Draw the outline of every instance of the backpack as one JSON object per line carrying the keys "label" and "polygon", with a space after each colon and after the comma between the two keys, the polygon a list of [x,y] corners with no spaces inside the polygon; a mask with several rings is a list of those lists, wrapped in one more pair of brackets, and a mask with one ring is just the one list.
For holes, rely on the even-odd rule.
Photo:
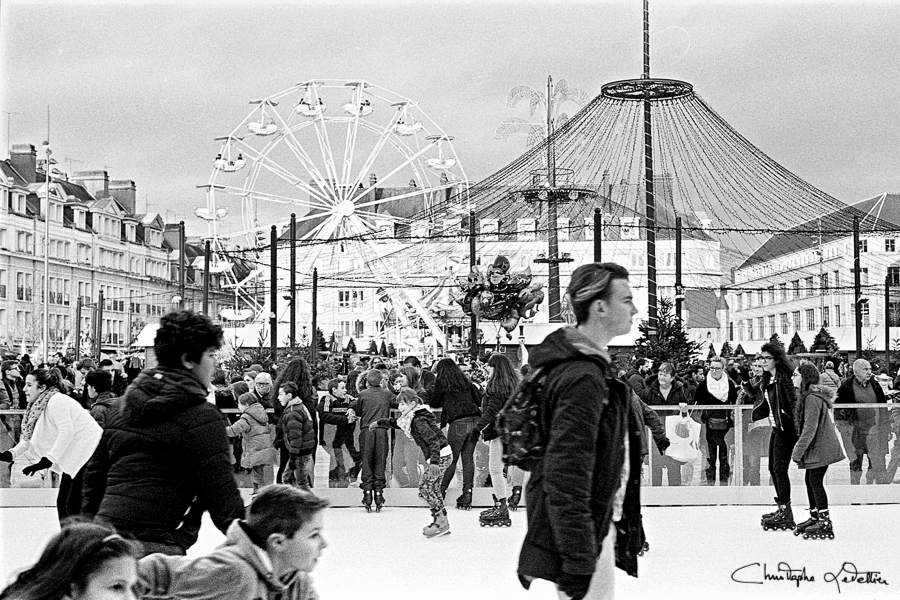
{"label": "backpack", "polygon": [[543,427],[541,418],[544,388],[549,367],[538,367],[533,370],[522,380],[498,413],[496,419],[496,428],[502,443],[503,453],[502,457],[504,465],[515,466],[526,471],[531,471],[543,457],[548,437]]}

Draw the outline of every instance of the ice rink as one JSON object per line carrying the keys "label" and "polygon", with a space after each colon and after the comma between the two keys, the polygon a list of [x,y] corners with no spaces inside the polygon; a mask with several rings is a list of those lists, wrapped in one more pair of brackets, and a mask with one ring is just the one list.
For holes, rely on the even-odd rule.
{"label": "ice rink", "polygon": [[[636,580],[617,570],[616,593],[618,598],[688,599],[793,598],[900,598],[900,508],[897,504],[832,506],[836,540],[803,540],[787,532],[765,532],[758,526],[760,514],[769,508],[758,506],[644,507],[644,518],[651,551],[639,561],[640,576]],[[387,505],[381,513],[367,513],[360,507],[330,508],[325,520],[327,547],[313,575],[320,598],[388,598],[393,600],[450,599],[556,599],[555,589],[547,582],[536,582],[529,593],[521,588],[515,575],[518,552],[526,530],[524,509],[512,514],[512,528],[480,528],[477,509],[468,512],[450,508],[451,535],[431,540],[425,539],[420,530],[431,521],[427,508],[397,508]],[[35,561],[46,541],[58,530],[55,509],[49,506],[56,490],[41,490],[43,502],[21,501],[28,490],[1,490],[0,501],[0,577],[5,584],[15,571]],[[201,554],[212,550],[224,537],[207,521],[191,554]],[[769,577],[783,577],[785,568],[807,580],[771,579],[763,582],[764,570]],[[854,583],[848,572],[855,568],[864,582],[868,571],[868,583]],[[805,520],[807,512],[798,506],[798,516]]]}

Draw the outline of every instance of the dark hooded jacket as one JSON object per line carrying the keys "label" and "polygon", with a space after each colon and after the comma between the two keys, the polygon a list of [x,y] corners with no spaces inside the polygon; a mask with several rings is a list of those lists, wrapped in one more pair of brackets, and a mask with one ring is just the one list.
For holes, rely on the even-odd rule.
{"label": "dark hooded jacket", "polygon": [[771,416],[774,422],[775,429],[789,436],[797,436],[794,420],[794,411],[796,403],[796,392],[790,377],[779,375],[774,381],[768,373],[764,373],[762,381],[758,389],[756,403],[751,414],[752,420],[757,421]]}
{"label": "dark hooded jacket", "polygon": [[110,407],[102,439],[84,474],[83,513],[111,524],[120,532],[144,541],[176,545],[186,549],[196,542],[203,512],[208,510],[215,526],[224,533],[232,521],[244,517],[244,506],[234,479],[222,413],[207,399],[207,390],[190,372],[182,369],[160,368],[142,372],[120,400]]}
{"label": "dark hooded jacket", "polygon": [[[556,582],[562,574],[593,575],[603,540],[609,531],[613,516],[615,494],[620,486],[624,462],[628,459],[630,472],[625,491],[622,519],[617,523],[616,565],[631,575],[637,576],[637,553],[640,549],[640,507],[641,435],[630,405],[631,388],[611,375],[609,356],[574,327],[567,326],[552,333],[531,352],[530,366],[548,368],[541,411],[541,422],[548,435],[545,453],[534,469],[526,489],[528,529],[519,558],[518,573],[524,586],[534,577]],[[629,454],[625,452],[624,436],[628,436]]]}
{"label": "dark hooded jacket", "polygon": [[109,410],[116,398],[111,392],[104,392],[99,394],[93,401],[90,407],[89,411],[92,416],[102,428],[106,429],[107,415]]}

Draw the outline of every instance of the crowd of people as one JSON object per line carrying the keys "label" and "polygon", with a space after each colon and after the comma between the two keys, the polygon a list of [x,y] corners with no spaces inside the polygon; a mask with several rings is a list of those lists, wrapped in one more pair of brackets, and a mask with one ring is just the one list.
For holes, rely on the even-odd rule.
{"label": "crowd of people", "polygon": [[[892,483],[900,460],[897,439],[887,459],[890,434],[898,434],[900,410],[890,405],[868,362],[860,358],[848,366],[828,358],[821,370],[810,361],[794,361],[779,344],[764,344],[759,354],[742,362],[715,357],[703,364],[680,365],[641,357],[625,370],[610,358],[606,347],[611,338],[628,333],[635,312],[625,268],[605,262],[576,268],[567,294],[577,321],[554,332],[531,351],[530,362],[519,370],[501,353],[492,354],[482,368],[464,369],[453,358],[444,358],[425,368],[415,356],[398,365],[377,357],[362,360],[345,376],[314,375],[300,356],[273,374],[256,365],[230,377],[216,365],[223,331],[204,316],[180,310],[163,317],[153,346],[159,365],[130,375],[118,371],[112,362],[81,361],[73,368],[61,355],[35,368],[27,357],[2,362],[2,407],[25,411],[2,416],[0,462],[7,486],[12,462],[23,463],[25,477],[49,470],[59,478],[57,509],[62,529],[33,568],[22,573],[0,598],[23,598],[46,583],[47,571],[74,597],[91,598],[92,585],[150,597],[177,596],[247,598],[276,594],[299,599],[315,597],[308,575],[324,546],[321,514],[328,503],[314,495],[316,450],[323,447],[329,455],[329,483],[358,481],[365,510],[384,506],[389,469],[401,485],[417,487],[433,518],[421,532],[431,539],[451,532],[444,498],[454,477],[462,490],[456,508],[471,509],[480,447],[484,483],[493,487],[494,506],[478,515],[482,525],[508,526],[522,496],[525,472],[505,464],[497,415],[531,369],[540,374],[540,456],[525,488],[528,530],[520,555],[518,575],[526,588],[535,577],[555,582],[561,595],[572,599],[609,597],[616,565],[636,577],[638,557],[649,549],[641,519],[640,486],[648,462],[652,485],[690,483],[697,454],[703,453],[702,483],[732,484],[734,460],[742,460],[744,484],[760,485],[761,459],[766,457],[777,509],[761,518],[763,530],[789,529],[806,538],[834,538],[824,480],[829,466],[849,458],[851,483],[860,484],[867,456],[866,483]],[[207,557],[188,559],[183,555],[197,541],[203,512],[227,538],[226,544]],[[792,462],[805,472],[810,519],[794,522],[789,473]],[[248,510],[239,492],[235,473],[247,470],[253,490]],[[734,430],[740,421],[745,455],[734,457]],[[63,560],[85,562],[79,573],[53,562]]]}

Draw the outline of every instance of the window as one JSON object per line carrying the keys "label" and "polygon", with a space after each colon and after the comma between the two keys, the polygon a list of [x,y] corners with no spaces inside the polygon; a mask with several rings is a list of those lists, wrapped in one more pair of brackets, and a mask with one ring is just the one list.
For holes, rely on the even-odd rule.
{"label": "window", "polygon": [[896,251],[895,246],[895,239],[893,238],[889,238],[885,239],[885,252],[894,252]]}
{"label": "window", "polygon": [[835,305],[834,308],[834,313],[835,321],[834,326],[837,327],[841,327],[841,314],[840,305]]}
{"label": "window", "polygon": [[795,332],[801,330],[801,315],[800,311],[794,311],[790,314],[792,314],[793,327]]}
{"label": "window", "polygon": [[566,241],[570,239],[570,222],[569,218],[557,218],[557,237],[559,241]]}
{"label": "window", "polygon": [[529,219],[517,219],[517,241],[536,241],[536,219],[531,218]]}
{"label": "window", "polygon": [[776,297],[775,286],[773,285],[768,288],[769,296],[769,304],[773,306],[776,302]]}
{"label": "window", "polygon": [[364,322],[360,320],[356,320],[354,323],[354,337],[360,338],[364,336]]}
{"label": "window", "polygon": [[739,293],[735,295],[734,300],[735,306],[735,310],[738,311],[742,310],[742,294]]}
{"label": "window", "polygon": [[776,316],[771,314],[768,318],[768,329],[771,333],[772,336],[777,333],[776,324]]}
{"label": "window", "polygon": [[764,290],[759,289],[761,290],[757,290],[757,305],[760,306],[764,306]]}
{"label": "window", "polygon": [[351,309],[360,310],[364,308],[364,291],[353,290],[351,298]]}
{"label": "window", "polygon": [[834,271],[833,274],[833,279],[834,287],[836,288],[840,288],[841,283],[840,282],[840,272],[838,271]]}
{"label": "window", "polygon": [[747,292],[745,293],[746,299],[746,306],[748,309],[753,307],[752,296],[752,292]]}
{"label": "window", "polygon": [[781,329],[781,334],[785,335],[789,333],[789,322],[787,313],[780,313]]}
{"label": "window", "polygon": [[16,299],[20,301],[32,301],[34,282],[32,273],[18,272],[16,274],[16,284],[17,290],[16,295]]}
{"label": "window", "polygon": [[820,282],[820,289],[822,294],[829,289],[829,277],[828,273],[824,273],[819,276]]}
{"label": "window", "polygon": [[860,284],[861,286],[865,286],[869,284],[868,275],[868,268],[861,268],[860,271]]}
{"label": "window", "polygon": [[859,252],[862,253],[868,252],[868,240],[864,239],[860,239],[862,240],[859,240]]}
{"label": "window", "polygon": [[807,277],[805,280],[805,285],[807,294],[807,297],[811,297],[815,295],[814,284],[814,277]]}
{"label": "window", "polygon": [[480,222],[480,234],[483,241],[498,241],[499,223],[499,219],[482,219]]}
{"label": "window", "polygon": [[896,301],[891,301],[889,304],[889,327],[896,327],[900,326],[900,302]]}
{"label": "window", "polygon": [[7,231],[6,229],[0,229],[0,249],[8,250]]}
{"label": "window", "polygon": [[757,331],[758,339],[765,339],[764,318],[762,317],[757,317],[756,321],[757,327]]}
{"label": "window", "polygon": [[[350,290],[338,290],[338,308],[344,310],[349,310],[350,306],[350,300],[351,294]],[[349,336],[349,331],[347,333]]]}
{"label": "window", "polygon": [[74,213],[75,220],[75,224],[76,228],[81,229],[86,229],[86,215],[85,211],[79,210],[75,210]]}
{"label": "window", "polygon": [[33,240],[33,235],[25,232],[17,232],[17,241],[16,250],[19,252],[30,253],[34,253]]}
{"label": "window", "polygon": [[[0,269],[0,299],[7,299],[7,276],[7,270],[3,269]],[[1,323],[0,327],[3,327]]]}
{"label": "window", "polygon": [[627,240],[635,240],[639,239],[639,232],[638,227],[639,219],[636,217],[622,217],[620,220],[620,239]]}
{"label": "window", "polygon": [[822,309],[822,327],[826,328],[830,326],[830,307],[825,305]]}
{"label": "window", "polygon": [[787,283],[785,282],[778,285],[780,297],[780,302],[784,302],[788,301],[788,292]]}
{"label": "window", "polygon": [[815,309],[808,309],[804,312],[806,313],[806,318],[807,330],[815,330]]}
{"label": "window", "polygon": [[791,282],[792,290],[793,290],[792,299],[798,299],[800,296],[800,280],[794,280]]}
{"label": "window", "polygon": [[900,267],[888,267],[888,281],[889,285],[894,286],[900,285]]}

